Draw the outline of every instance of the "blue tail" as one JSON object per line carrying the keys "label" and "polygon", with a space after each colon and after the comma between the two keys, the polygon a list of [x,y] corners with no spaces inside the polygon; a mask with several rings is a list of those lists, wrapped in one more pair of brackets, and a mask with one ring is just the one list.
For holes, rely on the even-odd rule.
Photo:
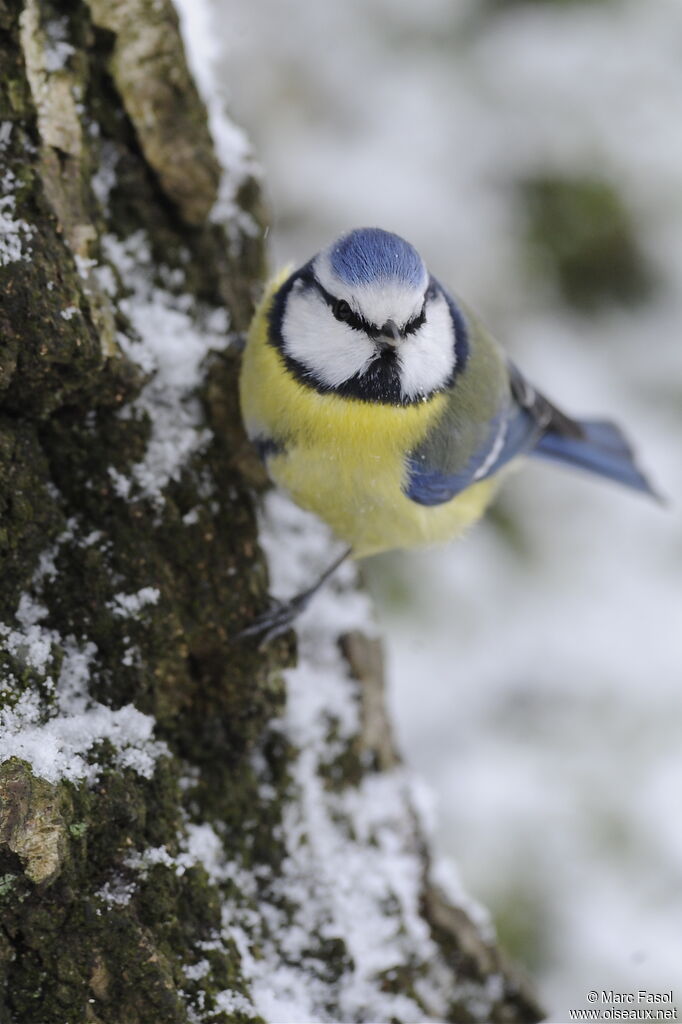
{"label": "blue tail", "polygon": [[551,460],[578,467],[613,480],[637,491],[651,495],[658,499],[658,495],[636,464],[633,451],[619,427],[608,421],[594,420],[575,421],[583,436],[566,436],[550,428],[538,441],[531,453]]}

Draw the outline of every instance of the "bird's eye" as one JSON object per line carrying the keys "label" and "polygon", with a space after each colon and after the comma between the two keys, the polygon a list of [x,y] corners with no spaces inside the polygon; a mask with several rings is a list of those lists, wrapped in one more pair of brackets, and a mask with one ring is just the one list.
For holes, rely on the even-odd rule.
{"label": "bird's eye", "polygon": [[336,300],[332,308],[333,316],[338,320],[343,322],[349,320],[352,315],[352,311],[350,305],[344,300]]}

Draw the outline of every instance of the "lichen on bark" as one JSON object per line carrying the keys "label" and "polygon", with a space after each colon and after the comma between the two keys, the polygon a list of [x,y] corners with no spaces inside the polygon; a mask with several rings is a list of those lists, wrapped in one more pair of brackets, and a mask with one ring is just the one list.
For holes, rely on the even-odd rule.
{"label": "lichen on bark", "polygon": [[[538,1009],[494,945],[461,907],[453,920],[429,878],[424,841],[384,713],[377,643],[360,638],[351,615],[342,641],[324,622],[311,627],[296,670],[291,637],[263,653],[234,635],[266,598],[254,495],[264,480],[241,431],[236,392],[237,349],[228,343],[246,329],[263,270],[263,215],[258,183],[248,174],[235,184],[233,220],[221,222],[224,192],[203,106],[187,70],[175,11],[167,0],[0,0],[0,440],[0,714],[2,718],[0,782],[0,1017],[21,1023],[257,1021],[298,993],[318,1019],[358,1018],[386,1006],[396,1019],[534,1020]],[[354,878],[374,916],[368,922],[346,920],[329,876],[331,862],[340,864],[339,892]],[[392,956],[375,973],[352,952],[365,924],[384,934]],[[306,693],[326,694],[305,719]]]}

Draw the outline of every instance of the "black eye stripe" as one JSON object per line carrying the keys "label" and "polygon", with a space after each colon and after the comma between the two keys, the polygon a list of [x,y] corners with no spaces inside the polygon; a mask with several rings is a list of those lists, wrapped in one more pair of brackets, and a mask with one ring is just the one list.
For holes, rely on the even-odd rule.
{"label": "black eye stripe", "polygon": [[402,332],[407,335],[414,333],[424,324],[426,317],[426,300],[419,315],[407,323]]}
{"label": "black eye stripe", "polygon": [[[380,332],[352,310],[348,303],[343,300],[335,300],[330,296],[325,295],[325,300],[330,307],[336,319],[346,324],[353,329],[365,332],[372,337],[377,337]],[[340,305],[343,305],[342,315],[338,315]]]}
{"label": "black eye stripe", "polygon": [[[378,329],[353,311],[351,307],[343,300],[339,300],[326,290],[310,270],[301,274],[301,279],[307,284],[315,288],[337,319],[354,329],[365,333],[374,339],[380,335]],[[347,308],[347,313],[341,318],[335,314],[342,301]]]}
{"label": "black eye stripe", "polygon": [[[308,285],[314,287],[321,296],[336,318],[356,330],[362,331],[375,340],[381,333],[378,328],[353,311],[347,302],[338,299],[328,292],[315,276],[311,269],[305,268],[298,278]],[[426,317],[426,303],[429,298],[433,297],[434,291],[430,286],[427,291],[425,301],[420,314],[405,325],[402,333],[408,335],[416,332],[424,324]],[[343,310],[343,316],[337,316],[338,308],[342,305],[348,308]]]}

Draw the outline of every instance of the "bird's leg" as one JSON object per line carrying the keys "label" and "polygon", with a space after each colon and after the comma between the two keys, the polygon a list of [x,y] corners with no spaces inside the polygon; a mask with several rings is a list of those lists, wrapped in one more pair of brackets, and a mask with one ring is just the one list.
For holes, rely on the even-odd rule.
{"label": "bird's leg", "polygon": [[313,585],[304,591],[285,601],[274,600],[268,610],[257,617],[252,624],[241,630],[236,635],[237,639],[253,636],[262,636],[260,647],[265,646],[271,641],[288,630],[294,621],[307,607],[311,600],[329,578],[339,567],[351,553],[351,548],[347,548],[321,575]]}

